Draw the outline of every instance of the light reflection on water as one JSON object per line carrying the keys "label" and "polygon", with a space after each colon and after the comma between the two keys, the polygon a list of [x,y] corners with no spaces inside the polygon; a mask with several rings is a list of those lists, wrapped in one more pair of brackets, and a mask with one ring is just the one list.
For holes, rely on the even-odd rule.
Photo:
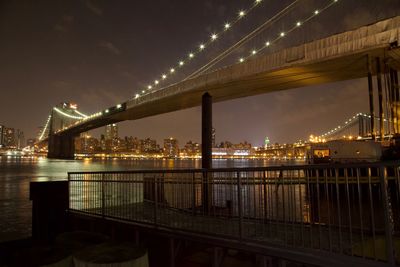
{"label": "light reflection on water", "polygon": [[[46,158],[38,157],[27,158],[13,157],[0,157],[0,241],[10,239],[29,236],[31,232],[31,204],[29,200],[29,185],[30,181],[45,181],[66,180],[68,171],[112,171],[142,169],[160,169],[183,168],[201,168],[201,160],[189,159],[178,160],[170,159],[137,159],[121,160],[117,159],[101,160],[94,159],[74,160],[50,160]],[[213,160],[213,165],[215,168],[236,167],[258,167],[262,166],[303,164],[305,162],[285,162],[251,159],[238,159],[232,160]]]}

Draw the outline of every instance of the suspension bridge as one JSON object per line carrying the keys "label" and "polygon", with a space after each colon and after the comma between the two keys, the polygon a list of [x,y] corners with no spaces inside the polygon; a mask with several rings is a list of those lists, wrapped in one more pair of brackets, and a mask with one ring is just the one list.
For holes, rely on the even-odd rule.
{"label": "suspension bridge", "polygon": [[[163,83],[167,79],[208,47],[227,30],[237,23],[259,5],[262,1],[257,1],[247,10],[239,12],[237,19],[224,25],[224,30],[211,35],[209,40],[200,44],[197,51],[189,54],[186,59],[180,61],[157,79],[130,99],[111,107],[105,108],[93,114],[87,115],[74,108],[69,110],[64,107],[55,107],[49,116],[47,122],[40,135],[39,142],[48,142],[48,158],[74,158],[74,138],[81,133],[113,123],[129,120],[134,120],[202,105],[202,141],[203,158],[210,158],[211,153],[212,103],[283,90],[347,80],[368,77],[368,83],[370,108],[368,116],[359,120],[360,128],[360,135],[383,139],[386,131],[396,135],[400,131],[398,121],[399,84],[397,71],[400,67],[400,49],[398,45],[400,37],[400,17],[394,17],[355,29],[270,53],[266,50],[284,38],[290,38],[290,34],[310,21],[317,19],[320,14],[330,8],[334,8],[338,1],[333,0],[310,15],[299,20],[286,30],[281,32],[245,57],[241,57],[236,64],[221,67],[215,70],[210,70],[211,66],[252,37],[258,34],[265,23],[271,23],[284,15],[285,10],[293,6],[287,6],[259,27],[198,70],[179,82],[169,85]],[[376,80],[379,109],[375,115],[373,76],[376,76]],[[350,125],[349,121],[345,128],[337,128],[321,135],[320,138],[325,138],[342,131]],[[383,99],[383,88],[385,88],[386,106]]]}

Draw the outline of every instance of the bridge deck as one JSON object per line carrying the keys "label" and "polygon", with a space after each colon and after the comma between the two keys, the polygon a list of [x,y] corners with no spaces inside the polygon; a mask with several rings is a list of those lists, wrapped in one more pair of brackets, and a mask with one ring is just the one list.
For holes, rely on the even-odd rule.
{"label": "bridge deck", "polygon": [[[110,108],[113,112],[105,113],[71,126],[71,127],[57,134],[76,134],[117,122],[127,120],[134,120],[165,113],[198,106],[201,104],[201,96],[208,91],[213,97],[213,102],[223,101],[277,91],[359,78],[366,77],[368,72],[367,63],[368,57],[372,58],[379,57],[391,68],[400,69],[400,49],[395,44],[400,42],[400,16],[398,16],[353,30],[310,42],[302,45],[285,49],[272,54],[261,54],[245,62],[225,67],[172,85],[155,91],[150,91],[146,94],[134,99],[129,99],[118,108],[114,107]],[[371,73],[376,73],[375,64],[371,64]]]}

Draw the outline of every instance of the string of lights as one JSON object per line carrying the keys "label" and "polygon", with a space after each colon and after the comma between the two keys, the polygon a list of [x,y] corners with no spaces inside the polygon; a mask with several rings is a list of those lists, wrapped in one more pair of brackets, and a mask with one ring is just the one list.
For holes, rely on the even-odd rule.
{"label": "string of lights", "polygon": [[[270,41],[266,41],[264,45],[258,49],[253,49],[249,56],[239,58],[240,63],[245,61],[249,58],[255,55],[259,52],[274,44],[292,32],[323,12],[339,1],[340,0],[332,0],[331,2],[320,9],[316,9],[312,14],[312,15],[302,20],[298,20],[293,27],[285,31],[280,32],[277,37]],[[167,74],[161,74],[161,80],[155,80],[153,84],[149,84],[146,89],[142,90],[141,93],[137,93],[135,96],[136,99],[143,95],[154,91],[155,87],[159,85],[161,81],[167,79]],[[240,11],[237,19],[233,23],[229,23],[225,24],[223,32],[231,28],[232,25],[236,23],[250,11],[260,3],[261,1],[256,0],[252,7],[248,11],[244,10]],[[205,49],[207,45],[211,43],[217,39],[220,33],[216,33],[211,35],[210,40],[203,44],[200,44],[199,49],[194,53],[189,53],[188,58],[191,59],[196,55]],[[181,59],[178,63],[177,67],[182,67],[185,65],[185,61]],[[175,73],[177,68],[173,67],[169,70],[170,74]],[[199,74],[197,72],[191,74],[189,77]],[[210,68],[208,67],[200,72],[202,73]],[[296,1],[292,3],[293,5]]]}
{"label": "string of lights", "polygon": [[81,116],[85,118],[89,116],[85,114],[84,114],[77,110],[73,110],[76,111],[74,112]]}
{"label": "string of lights", "polygon": [[58,113],[66,117],[79,120],[82,119],[86,118],[81,116],[80,117],[72,115],[69,114],[64,112],[56,107],[52,108]]}
{"label": "string of lights", "polygon": [[262,46],[258,49],[254,49],[250,51],[250,55],[242,57],[239,58],[239,62],[241,63],[254,56],[261,51],[272,46],[274,44],[285,37],[289,34],[302,26],[314,18],[319,15],[338,2],[340,0],[332,0],[331,2],[320,9],[316,9],[311,15],[307,17],[302,20],[298,20],[294,25],[286,31],[281,31],[274,39],[266,41],[263,46]]}
{"label": "string of lights", "polygon": [[228,56],[234,51],[238,48],[242,46],[246,43],[251,40],[261,32],[265,29],[270,26],[276,21],[283,17],[287,13],[292,10],[295,6],[300,0],[295,0],[287,6],[275,14],[275,15],[268,19],[254,30],[245,36],[240,40],[227,49],[221,53],[216,57],[206,64],[185,78],[184,80],[192,78],[202,74]]}
{"label": "string of lights", "polygon": [[45,126],[42,131],[39,137],[39,141],[41,141],[43,138],[46,131],[48,127],[52,116],[50,114],[49,116],[45,125]]}
{"label": "string of lights", "polygon": [[[345,129],[350,127],[354,125],[359,117],[363,117],[369,119],[371,119],[371,116],[365,113],[358,113],[344,122],[344,124],[336,126],[336,127],[321,135],[316,137],[322,139],[333,135],[344,130]],[[387,119],[383,119],[384,123],[385,122],[389,121]],[[378,120],[379,122],[380,118],[376,117],[374,118]]]}
{"label": "string of lights", "polygon": [[190,52],[181,59],[177,61],[176,65],[172,65],[169,69],[160,75],[154,81],[147,85],[147,88],[145,88],[135,95],[135,98],[139,98],[140,96],[150,92],[160,85],[163,81],[167,80],[169,76],[174,75],[177,71],[185,66],[191,61],[199,54],[203,52],[222,35],[229,30],[252,11],[261,4],[262,0],[255,0],[249,8],[240,10],[238,12],[236,18],[229,22],[225,22],[221,30],[211,34],[209,39],[205,41],[200,43],[197,47]]}

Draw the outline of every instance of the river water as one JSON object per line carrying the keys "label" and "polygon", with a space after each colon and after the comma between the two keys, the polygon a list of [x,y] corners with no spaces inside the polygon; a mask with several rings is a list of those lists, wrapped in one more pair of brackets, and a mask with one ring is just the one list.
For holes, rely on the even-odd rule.
{"label": "river water", "polygon": [[[43,181],[66,180],[68,171],[112,171],[142,169],[163,169],[186,168],[201,168],[201,160],[181,159],[182,160],[166,159],[137,159],[121,160],[117,159],[99,160],[51,160],[46,158],[36,157],[29,158],[11,157],[0,157],[0,241],[15,239],[30,236],[31,232],[31,203],[29,200],[29,183],[32,181]],[[304,162],[284,162],[254,159],[230,159],[228,160],[213,160],[213,165],[215,168],[234,167],[257,167],[264,166],[300,164]]]}

